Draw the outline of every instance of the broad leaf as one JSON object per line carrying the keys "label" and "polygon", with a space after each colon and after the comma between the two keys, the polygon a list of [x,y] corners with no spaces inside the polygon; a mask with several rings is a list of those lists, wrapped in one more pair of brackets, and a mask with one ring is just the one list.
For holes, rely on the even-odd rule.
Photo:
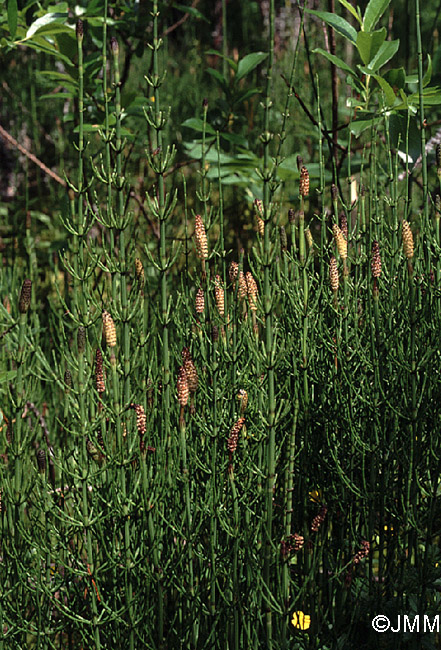
{"label": "broad leaf", "polygon": [[234,104],[235,105],[241,104],[242,103],[249,98],[253,96],[262,92],[262,88],[251,88],[246,91],[235,99]]}
{"label": "broad leaf", "polygon": [[318,17],[351,42],[355,45],[357,36],[357,33],[354,27],[344,19],[337,15],[332,13],[313,10],[305,9],[305,11]]}
{"label": "broad leaf", "polygon": [[362,27],[363,31],[370,32],[374,28],[376,24],[383,14],[390,3],[390,0],[370,0],[366,8],[365,13],[363,19],[363,23]]}
{"label": "broad leaf", "polygon": [[73,95],[72,93],[66,92],[58,92],[56,93],[50,93],[38,96],[38,101],[40,102],[48,100],[53,101],[51,100],[64,99],[62,100],[68,99],[72,99]]}
{"label": "broad leaf", "polygon": [[74,61],[77,53],[77,45],[75,31],[69,32],[61,32],[56,35],[54,40],[60,52],[67,57]]}
{"label": "broad leaf", "polygon": [[[297,156],[298,155],[294,154],[287,157],[279,166],[277,171],[278,175],[282,180],[295,179],[299,179],[299,173],[297,165]],[[317,163],[308,164],[308,170],[310,179],[320,179],[320,165]],[[325,173],[327,177],[330,172],[327,171]]]}
{"label": "broad leaf", "polygon": [[348,0],[339,0],[339,1],[356,19],[359,23],[361,27],[362,23],[362,19],[361,19],[359,14],[356,9],[352,6]]}
{"label": "broad leaf", "polygon": [[[102,124],[101,125],[97,124],[83,124],[83,133],[97,133],[101,131],[104,132],[106,127]],[[120,129],[121,136],[127,138],[133,138],[135,134],[131,131],[126,128],[122,127]],[[109,122],[110,122],[109,126],[114,128],[115,122],[115,116],[110,116]],[[73,133],[79,133],[79,126],[77,126],[73,129]]]}
{"label": "broad leaf", "polygon": [[317,53],[321,54],[331,62],[355,78],[357,77],[356,73],[341,59],[320,48],[313,49],[313,53]]}
{"label": "broad leaf", "polygon": [[[201,133],[203,132],[204,124],[203,120],[196,118],[189,118],[183,122],[181,126],[185,126]],[[206,133],[215,134],[216,132],[214,128],[210,124],[206,123],[205,126]]]}
{"label": "broad leaf", "polygon": [[426,72],[424,75],[422,82],[423,87],[426,87],[430,82],[432,75],[432,60],[430,54],[428,54],[428,67]]}
{"label": "broad leaf", "polygon": [[77,86],[78,85],[78,81],[68,74],[50,70],[37,71],[37,75],[51,79],[61,83],[69,84]]}
{"label": "broad leaf", "polygon": [[357,35],[356,46],[362,60],[365,65],[369,64],[377,53],[384,42],[386,38],[386,29],[382,28],[381,30],[370,32],[359,31]]}
{"label": "broad leaf", "polygon": [[7,13],[8,23],[11,39],[14,41],[17,29],[18,15],[17,0],[8,0],[7,5]]}
{"label": "broad leaf", "polygon": [[[102,26],[104,22],[104,16],[96,16],[88,18],[87,19],[87,23],[89,27],[102,27]],[[106,23],[108,26],[112,26],[116,24],[116,22],[114,19],[107,17],[106,19]]]}
{"label": "broad leaf", "polygon": [[383,74],[383,78],[393,87],[400,88],[404,88],[405,82],[406,77],[404,67],[392,69]]}
{"label": "broad leaf", "polygon": [[352,133],[355,137],[359,137],[362,132],[371,127],[379,123],[381,118],[376,117],[368,119],[352,121],[350,124],[350,129]]}
{"label": "broad leaf", "polygon": [[[395,112],[390,115],[389,122],[389,129],[391,144],[398,152],[401,159],[413,164],[421,153],[421,138],[416,117],[410,117],[408,126],[408,117],[407,113],[399,112]],[[407,154],[406,151],[406,138],[407,140]]]}
{"label": "broad leaf", "polygon": [[[184,148],[188,156],[192,158],[199,159],[202,157],[202,145],[199,140],[191,143],[184,143]],[[231,157],[221,152],[219,157],[221,166],[228,163],[233,162],[234,158]],[[207,162],[212,162],[217,164],[217,152],[212,150],[209,151],[211,152],[207,152],[206,158]],[[207,140],[205,144],[208,144]]]}
{"label": "broad leaf", "polygon": [[377,53],[374,57],[370,62],[368,67],[371,70],[371,74],[376,72],[384,65],[395,55],[398,50],[399,46],[399,39],[392,41],[386,41],[382,44]]}
{"label": "broad leaf", "polygon": [[207,68],[206,72],[212,76],[218,83],[223,90],[226,91],[228,87],[228,84],[224,76],[217,70],[213,68]]}
{"label": "broad leaf", "polygon": [[403,89],[399,89],[399,93],[402,101],[403,103],[403,109],[408,110],[409,108],[408,96],[406,94]]}
{"label": "broad leaf", "polygon": [[[432,86],[424,89],[422,94],[424,103],[424,105],[429,106],[434,106],[441,105],[441,88],[437,86]],[[419,106],[419,93],[414,93],[408,97],[409,104]]]}
{"label": "broad leaf", "polygon": [[26,46],[37,51],[41,51],[54,56],[65,63],[68,67],[72,66],[72,60],[67,57],[59,52],[57,48],[52,45],[48,40],[39,35],[35,35],[31,40],[26,41]]}
{"label": "broad leaf", "polygon": [[205,54],[218,56],[225,59],[233,70],[237,73],[238,66],[234,60],[228,57],[223,55],[220,51],[213,49],[211,49],[207,51],[206,50]]}
{"label": "broad leaf", "polygon": [[392,107],[395,103],[396,97],[394,91],[387,81],[382,77],[378,75],[372,75],[376,80],[382,89],[383,90],[388,107]]}
{"label": "broad leaf", "polygon": [[48,13],[33,22],[27,31],[24,41],[32,38],[35,34],[42,35],[42,33],[51,34],[62,31],[73,31],[75,27],[66,25],[67,13]]}
{"label": "broad leaf", "polygon": [[81,11],[85,12],[80,16],[94,16],[98,14],[102,9],[102,0],[90,0],[86,5],[86,7]]}
{"label": "broad leaf", "polygon": [[203,20],[208,23],[210,22],[200,11],[195,8],[191,6],[187,6],[175,3],[173,3],[173,7],[179,10],[196,18]]}
{"label": "broad leaf", "polygon": [[255,52],[245,56],[244,58],[239,61],[237,71],[236,77],[236,81],[238,81],[244,77],[250,72],[258,66],[268,55],[267,53],[259,52]]}
{"label": "broad leaf", "polygon": [[[241,147],[248,147],[249,145],[247,139],[243,136],[239,134],[231,133],[224,133],[226,132],[220,134],[221,139],[222,139],[235,145]],[[237,158],[243,159],[245,156],[237,156]],[[252,153],[248,158],[252,158],[253,157]]]}

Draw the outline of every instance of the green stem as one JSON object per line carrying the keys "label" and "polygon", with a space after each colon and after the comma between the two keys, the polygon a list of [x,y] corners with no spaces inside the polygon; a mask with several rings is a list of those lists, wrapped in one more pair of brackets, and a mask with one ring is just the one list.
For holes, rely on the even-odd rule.
{"label": "green stem", "polygon": [[425,145],[426,141],[425,130],[424,105],[423,90],[423,74],[422,51],[422,45],[420,19],[420,0],[415,0],[416,29],[417,39],[418,74],[419,111],[419,116],[421,139],[422,172],[423,176],[423,198],[424,214],[427,221],[428,217],[428,189],[427,166],[426,149]]}
{"label": "green stem", "polygon": [[[270,1],[269,53],[266,86],[264,100],[264,131],[262,139],[264,147],[263,168],[264,240],[264,301],[265,339],[265,349],[268,384],[268,417],[268,434],[266,456],[266,503],[265,526],[264,565],[263,577],[266,589],[270,594],[272,590],[271,570],[272,562],[273,499],[273,494],[275,482],[275,414],[276,408],[274,368],[272,294],[270,283],[271,249],[270,241],[271,193],[270,187],[272,176],[270,169],[270,123],[271,93],[274,55],[274,19],[275,11],[274,0]],[[271,607],[267,602],[266,609],[266,640],[268,650],[273,650],[273,621]]]}

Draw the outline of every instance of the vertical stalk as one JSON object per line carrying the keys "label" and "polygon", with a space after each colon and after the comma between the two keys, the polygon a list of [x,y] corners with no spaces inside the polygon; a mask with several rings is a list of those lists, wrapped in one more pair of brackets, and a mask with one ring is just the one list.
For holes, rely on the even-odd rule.
{"label": "vertical stalk", "polygon": [[76,29],[78,60],[78,126],[79,130],[78,139],[78,159],[77,190],[78,198],[77,213],[75,216],[75,204],[72,196],[70,196],[70,203],[72,220],[74,224],[73,245],[73,266],[74,270],[73,283],[73,312],[77,319],[80,319],[80,312],[83,306],[83,302],[81,299],[81,282],[79,276],[79,269],[83,262],[83,242],[82,238],[83,230],[83,205],[84,183],[84,153],[85,149],[84,136],[84,79],[83,56],[83,44],[84,28],[82,20],[78,20]]}
{"label": "vertical stalk", "polygon": [[233,584],[232,591],[232,606],[234,618],[232,650],[241,650],[239,639],[239,610],[240,606],[239,581],[238,551],[239,547],[239,509],[233,467],[233,463],[231,462],[228,470],[230,486],[231,487],[233,503],[233,551],[232,574],[232,580]]}
{"label": "vertical stalk", "polygon": [[[265,525],[264,564],[264,583],[268,593],[272,592],[271,570],[272,558],[273,495],[275,480],[275,412],[276,408],[273,351],[273,332],[272,293],[270,283],[271,251],[270,238],[271,197],[270,185],[272,178],[272,172],[270,168],[270,144],[271,140],[270,125],[271,92],[274,54],[274,21],[275,7],[274,0],[270,0],[270,22],[268,52],[268,64],[266,86],[264,100],[264,132],[261,137],[263,144],[263,176],[264,232],[264,298],[265,344],[266,363],[268,382],[268,400],[267,404],[268,412],[268,437],[266,453],[266,502]],[[266,640],[268,650],[273,650],[273,623],[271,607],[267,603],[265,620],[266,630]]]}
{"label": "vertical stalk", "polygon": [[326,238],[326,216],[324,199],[325,183],[325,168],[323,148],[322,120],[320,106],[320,88],[318,75],[316,76],[317,98],[317,121],[318,143],[319,166],[320,174],[319,194],[321,207],[320,214],[321,227],[320,232],[320,276],[322,279],[325,275],[325,271],[326,267],[325,262]]}
{"label": "vertical stalk", "polygon": [[[80,421],[82,448],[81,459],[81,485],[82,495],[81,504],[84,533],[86,541],[87,559],[87,565],[90,571],[90,575],[93,577],[95,573],[95,564],[93,556],[92,543],[92,533],[89,519],[90,515],[89,510],[88,484],[90,479],[89,463],[86,442],[87,437],[86,424],[88,420],[85,397],[87,389],[84,380],[86,375],[84,362],[85,340],[85,331],[83,327],[79,327],[77,335],[78,369],[78,386],[80,409]],[[92,629],[94,636],[94,642],[97,650],[101,648],[100,632],[98,624],[98,617],[97,598],[94,588],[89,591],[92,602]]]}
{"label": "vertical stalk", "polygon": [[[156,265],[160,275],[159,291],[160,295],[160,306],[158,319],[161,330],[162,392],[162,407],[160,415],[161,429],[163,433],[160,444],[164,447],[162,458],[167,458],[165,469],[169,488],[173,482],[171,466],[175,457],[175,444],[171,434],[170,371],[169,330],[170,326],[169,301],[167,281],[167,275],[169,264],[167,253],[166,230],[166,221],[172,211],[175,199],[166,196],[164,175],[174,155],[174,147],[164,149],[163,131],[167,119],[160,105],[160,88],[163,82],[160,74],[159,61],[159,51],[163,44],[162,39],[159,35],[159,23],[158,0],[153,0],[153,9],[152,14],[153,24],[152,65],[152,74],[145,76],[148,84],[153,90],[154,105],[145,110],[145,116],[148,123],[155,133],[154,152],[147,152],[150,165],[155,173],[157,183],[156,188],[156,198],[152,201],[149,196],[146,197],[152,212],[159,222],[159,261]],[[164,596],[162,586],[163,576],[159,571],[157,575],[158,597],[158,629],[159,645],[162,646],[164,635],[164,604],[162,600]],[[160,559],[158,550],[158,563]]]}
{"label": "vertical stalk", "polygon": [[[195,592],[194,587],[193,562],[192,520],[192,511],[190,489],[190,478],[187,460],[186,435],[186,427],[184,415],[184,407],[181,405],[181,414],[179,422],[182,471],[184,487],[185,513],[185,517],[187,526],[186,545],[188,553],[189,589],[189,595],[187,599],[187,604],[186,611],[190,619],[192,616],[192,605],[194,602],[194,596]],[[192,641],[189,647],[197,648],[198,630],[198,622],[197,617],[194,617],[192,628]]]}
{"label": "vertical stalk", "polygon": [[423,176],[423,197],[424,215],[427,223],[428,215],[428,190],[427,167],[427,162],[425,142],[426,142],[425,131],[424,106],[423,91],[423,75],[422,52],[421,27],[420,24],[420,0],[415,0],[416,31],[417,39],[418,76],[419,108],[419,116],[421,139],[422,172]]}
{"label": "vertical stalk", "polygon": [[170,369],[169,346],[169,327],[166,266],[167,266],[166,233],[166,228],[164,171],[161,164],[164,158],[162,133],[163,125],[160,107],[160,97],[159,92],[160,82],[158,53],[161,46],[161,40],[158,34],[158,20],[159,16],[157,0],[153,1],[153,72],[154,104],[154,120],[156,135],[156,150],[159,150],[160,166],[157,171],[158,193],[158,211],[160,223],[160,262],[161,274],[160,287],[161,303],[160,320],[162,327],[163,395],[164,393],[163,411],[165,430],[168,439],[170,435],[170,422],[169,418],[170,404]]}
{"label": "vertical stalk", "polygon": [[[131,367],[130,338],[130,329],[128,307],[126,270],[126,250],[125,231],[128,225],[124,219],[124,179],[122,175],[121,106],[120,78],[119,63],[119,47],[116,38],[111,38],[111,47],[113,58],[113,68],[115,88],[115,121],[116,181],[116,215],[119,234],[119,279],[121,295],[121,318],[123,325],[123,335],[122,356],[124,372],[123,395],[123,405],[128,406],[130,398],[130,371]],[[119,484],[123,506],[126,511],[124,521],[125,582],[126,582],[125,596],[129,617],[130,628],[129,637],[129,650],[135,650],[135,641],[133,599],[131,573],[132,565],[129,516],[127,502],[126,470],[122,464],[120,471]]]}
{"label": "vertical stalk", "polygon": [[[218,453],[217,449],[219,428],[218,413],[218,401],[217,397],[218,389],[218,380],[217,341],[214,341],[213,346],[212,362],[211,369],[213,381],[213,400],[212,404],[213,430],[211,457],[211,497],[210,530],[210,552],[211,560],[210,583],[210,592],[209,601],[212,629],[214,629],[217,620],[216,613],[216,582],[217,576],[218,526],[217,515],[219,494],[218,496],[217,475]],[[212,644],[212,650],[216,649],[216,635],[213,633]],[[233,329],[233,337],[236,338],[236,328]],[[236,347],[233,343],[233,351]]]}
{"label": "vertical stalk", "polygon": [[[294,404],[294,412],[288,450],[288,461],[287,468],[285,472],[285,494],[286,504],[284,514],[284,530],[285,542],[287,542],[292,534],[292,527],[294,496],[294,481],[295,461],[296,439],[296,433],[299,408],[299,399],[295,395]],[[290,601],[290,568],[287,556],[284,560],[282,575],[282,581],[283,601],[286,618],[285,624],[282,629],[283,641],[285,641],[289,626],[289,611],[288,609]]]}
{"label": "vertical stalk", "polygon": [[302,356],[303,382],[304,418],[306,422],[308,418],[309,400],[308,375],[308,355],[307,351],[308,339],[308,304],[309,286],[308,275],[305,258],[305,246],[304,223],[304,195],[301,193],[301,202],[299,226],[299,252],[300,264],[302,268],[303,289],[302,332],[301,338]]}
{"label": "vertical stalk", "polygon": [[228,49],[227,26],[227,0],[222,0],[222,42],[223,64],[223,75],[226,80],[228,79],[229,66],[226,58],[228,55]]}

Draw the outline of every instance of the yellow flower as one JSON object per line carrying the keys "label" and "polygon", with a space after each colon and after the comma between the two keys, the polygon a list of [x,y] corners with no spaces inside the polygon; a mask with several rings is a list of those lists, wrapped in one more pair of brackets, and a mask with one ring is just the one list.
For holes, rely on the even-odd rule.
{"label": "yellow flower", "polygon": [[321,502],[322,498],[322,490],[320,489],[315,489],[309,492],[309,494],[310,500],[316,503]]}
{"label": "yellow flower", "polygon": [[394,527],[392,526],[388,527],[387,525],[384,525],[384,530],[385,532],[390,531],[392,534],[394,531]]}
{"label": "yellow flower", "polygon": [[311,622],[311,618],[309,615],[305,615],[302,611],[295,611],[291,621],[292,625],[298,629],[305,630],[309,629]]}

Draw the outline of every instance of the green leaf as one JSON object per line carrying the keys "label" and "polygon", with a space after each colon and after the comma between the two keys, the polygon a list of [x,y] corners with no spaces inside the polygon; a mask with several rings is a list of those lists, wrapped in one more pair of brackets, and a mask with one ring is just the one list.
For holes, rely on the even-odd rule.
{"label": "green leaf", "polygon": [[69,68],[72,64],[72,60],[62,54],[50,43],[44,38],[37,35],[30,40],[26,41],[25,40],[26,46],[37,51],[41,51],[51,55],[56,56],[59,60],[63,61]]}
{"label": "green leaf", "polygon": [[73,31],[67,32],[65,31],[57,34],[54,40],[58,50],[64,55],[71,59],[72,62],[75,58],[77,53],[77,45],[75,32]]}
{"label": "green leaf", "polygon": [[228,57],[223,55],[222,52],[212,49],[207,51],[206,50],[206,54],[215,55],[225,59],[228,63],[235,73],[237,73],[238,66],[234,60]]}
{"label": "green leaf", "polygon": [[206,72],[212,76],[218,83],[221,88],[225,91],[227,90],[228,86],[228,84],[224,76],[217,70],[213,68],[207,68]]}
{"label": "green leaf", "polygon": [[[425,106],[432,106],[441,105],[441,88],[436,86],[431,86],[424,89],[422,94]],[[409,104],[419,106],[419,93],[417,92],[409,96],[408,99]]]}
{"label": "green leaf", "polygon": [[18,15],[17,0],[8,0],[7,5],[7,13],[8,23],[11,39],[14,41],[17,29]]}
{"label": "green leaf", "polygon": [[331,62],[352,76],[357,78],[355,71],[350,68],[343,60],[335,56],[320,48],[315,48],[312,53],[317,53],[321,54]]}
{"label": "green leaf", "polygon": [[[83,124],[83,130],[86,134],[87,133],[97,132],[101,130],[104,130],[104,125],[100,124]],[[73,133],[78,133],[79,131],[79,126],[77,126],[73,129]]]}
{"label": "green leaf", "polygon": [[[96,133],[100,131],[104,132],[105,128],[105,124],[83,124],[83,131],[86,133]],[[129,138],[133,138],[135,134],[131,131],[126,128],[121,127],[120,132],[122,137]],[[112,128],[115,124],[115,116],[110,116],[109,124]],[[73,129],[73,133],[79,133],[79,125]]]}
{"label": "green leaf", "polygon": [[37,72],[38,76],[40,76],[55,80],[59,82],[76,86],[78,85],[78,81],[68,74],[50,70],[43,70]]}
{"label": "green leaf", "polygon": [[383,14],[390,3],[390,0],[370,0],[367,6],[364,14],[362,27],[363,31],[369,32],[374,28],[376,24]]}
{"label": "green leaf", "polygon": [[61,31],[74,31],[73,27],[68,26],[65,22],[69,14],[65,13],[60,13],[48,13],[34,21],[27,30],[26,37],[22,40],[27,40],[31,38],[37,33],[42,34],[42,32],[49,33],[55,33]]}
{"label": "green leaf", "polygon": [[[97,27],[101,28],[103,25],[104,21],[104,17],[102,16],[93,16],[95,17],[91,17],[87,18],[87,23],[89,27]],[[107,16],[106,23],[107,25],[111,25],[112,26],[116,24],[115,20],[108,17]]]}
{"label": "green leaf", "polygon": [[179,10],[185,12],[183,13],[191,15],[194,17],[203,20],[208,23],[210,23],[210,21],[198,10],[193,7],[189,6],[182,5],[177,3],[173,3],[173,8],[175,8]]}
{"label": "green leaf", "polygon": [[41,102],[46,100],[50,100],[50,101],[54,100],[63,99],[71,99],[75,96],[74,95],[71,91],[71,93],[67,92],[60,92],[56,93],[50,93],[38,96],[38,101]]}
{"label": "green leaf", "polygon": [[362,132],[368,128],[372,127],[379,123],[381,118],[376,117],[372,118],[363,120],[357,120],[350,123],[350,129],[352,133],[355,137],[359,137]]}
{"label": "green leaf", "polygon": [[[196,118],[189,118],[183,122],[181,126],[185,126],[199,132],[203,133],[204,124],[202,119]],[[205,128],[207,133],[214,134],[216,133],[215,129],[211,125],[206,122]]]}
{"label": "green leaf", "polygon": [[327,12],[313,10],[309,9],[305,9],[305,11],[318,17],[351,42],[355,45],[357,36],[357,33],[354,27],[343,18],[335,14]]}
{"label": "green leaf", "polygon": [[430,54],[428,54],[428,67],[422,81],[423,88],[427,86],[430,82],[432,75],[432,60]]}
{"label": "green leaf", "polygon": [[[242,135],[233,133],[221,133],[219,137],[224,140],[235,145],[235,146],[246,147],[248,146],[248,141]],[[239,155],[236,158],[240,159],[244,157]]]}
{"label": "green leaf", "polygon": [[236,81],[239,81],[257,67],[268,55],[268,53],[259,52],[255,52],[247,55],[239,61],[237,70]]}
{"label": "green leaf", "polygon": [[356,19],[359,23],[361,27],[362,24],[362,20],[357,12],[357,10],[347,1],[349,0],[339,0],[339,1]]}
{"label": "green leaf", "polygon": [[[294,154],[287,157],[279,166],[277,172],[277,176],[282,180],[295,180],[299,178],[299,174],[297,164],[297,155]],[[317,163],[308,164],[308,171],[311,180],[320,178],[320,165]],[[325,176],[329,178],[329,173],[326,169]]]}
{"label": "green leaf", "polygon": [[83,8],[84,14],[80,17],[93,16],[99,13],[102,8],[102,0],[91,0],[86,4],[86,8],[84,10]]}
{"label": "green leaf", "polygon": [[137,98],[137,96],[136,92],[124,90],[121,94],[121,105],[123,109],[127,109],[127,108],[131,107]]}
{"label": "green leaf", "polygon": [[377,53],[374,57],[370,62],[368,67],[371,74],[376,72],[384,65],[395,55],[398,50],[399,46],[399,39],[392,41],[386,41],[382,44]]}
{"label": "green leaf", "polygon": [[235,99],[233,103],[235,105],[242,103],[249,98],[253,96],[262,92],[262,88],[251,88],[246,91]]}
{"label": "green leaf", "polygon": [[395,112],[390,115],[389,122],[389,130],[391,143],[392,147],[398,151],[400,158],[406,162],[406,137],[408,142],[408,148],[407,155],[409,163],[414,163],[421,152],[421,137],[416,117],[410,117],[409,124],[407,113],[399,112]]}
{"label": "green leaf", "polygon": [[382,77],[393,87],[400,88],[404,88],[405,82],[406,77],[404,67],[396,68],[387,71]]}
{"label": "green leaf", "polygon": [[399,93],[403,103],[403,109],[406,109],[406,111],[409,107],[408,97],[405,93],[403,89],[399,89]]}
{"label": "green leaf", "polygon": [[386,80],[382,77],[378,75],[372,75],[376,80],[384,92],[386,101],[388,106],[391,107],[395,104],[396,96],[392,88]]}
{"label": "green leaf", "polygon": [[384,42],[386,38],[387,33],[385,28],[381,28],[383,29],[372,32],[359,31],[357,35],[356,46],[362,60],[365,65],[369,64],[377,53]]}
{"label": "green leaf", "polygon": [[410,85],[413,84],[417,84],[418,82],[418,74],[410,74],[408,75],[407,75],[405,80],[407,85],[408,84]]}

